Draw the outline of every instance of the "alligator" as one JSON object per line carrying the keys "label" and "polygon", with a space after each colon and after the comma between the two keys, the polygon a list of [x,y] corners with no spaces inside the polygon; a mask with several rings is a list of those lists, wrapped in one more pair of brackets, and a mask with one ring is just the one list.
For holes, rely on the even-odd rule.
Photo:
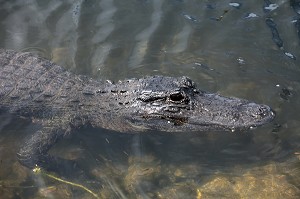
{"label": "alligator", "polygon": [[273,120],[276,115],[269,106],[255,103],[244,99],[225,97],[215,93],[211,93],[197,89],[194,82],[187,77],[150,76],[138,79],[129,79],[115,83],[108,81],[101,81],[82,75],[75,74],[50,61],[27,52],[17,52],[12,50],[0,49],[0,112],[8,113],[17,117],[27,118],[38,126],[37,130],[24,140],[17,154],[18,159],[21,164],[29,168],[33,168],[37,165],[45,168],[58,158],[48,153],[51,147],[62,138],[79,128],[86,125],[97,128],[109,129],[120,132],[135,133],[153,130],[171,132],[212,131],[226,131],[245,130],[265,124]]}

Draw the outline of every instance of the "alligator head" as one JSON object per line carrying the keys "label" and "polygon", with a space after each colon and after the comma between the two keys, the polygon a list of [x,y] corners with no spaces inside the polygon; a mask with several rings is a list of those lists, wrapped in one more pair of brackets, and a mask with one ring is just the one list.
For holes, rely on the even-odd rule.
{"label": "alligator head", "polygon": [[134,107],[135,113],[130,114],[130,124],[138,128],[156,129],[156,130],[173,132],[180,131],[228,130],[230,131],[247,129],[259,126],[270,122],[276,116],[269,106],[254,103],[247,100],[235,98],[224,97],[218,94],[209,93],[196,89],[194,82],[186,77],[179,78],[156,76],[137,80],[139,85],[136,91],[135,102],[127,104],[132,108]]}

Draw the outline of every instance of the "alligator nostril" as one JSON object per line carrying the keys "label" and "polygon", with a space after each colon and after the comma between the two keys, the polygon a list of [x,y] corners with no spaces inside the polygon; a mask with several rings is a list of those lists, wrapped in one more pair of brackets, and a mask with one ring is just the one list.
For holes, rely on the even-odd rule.
{"label": "alligator nostril", "polygon": [[261,116],[265,116],[266,114],[266,109],[262,107],[261,106],[258,110],[257,114]]}

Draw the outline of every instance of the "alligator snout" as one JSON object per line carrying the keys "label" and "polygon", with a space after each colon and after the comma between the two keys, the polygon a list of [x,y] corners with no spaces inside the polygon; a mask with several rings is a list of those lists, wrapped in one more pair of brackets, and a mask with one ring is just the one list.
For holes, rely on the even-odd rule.
{"label": "alligator snout", "polygon": [[263,124],[267,123],[273,120],[275,116],[275,112],[268,106],[267,105],[252,103],[253,102],[246,104],[242,105],[241,110],[242,117],[245,124],[249,124],[246,126],[254,127],[259,126]]}
{"label": "alligator snout", "polygon": [[249,112],[251,116],[257,119],[269,118],[270,120],[274,118],[275,117],[275,113],[274,112],[269,106],[265,105],[258,104],[252,103],[250,103],[246,105],[247,107],[247,112]]}
{"label": "alligator snout", "polygon": [[255,114],[256,116],[262,118],[270,116],[275,116],[274,112],[271,110],[271,108],[265,105],[261,105],[258,109]]}

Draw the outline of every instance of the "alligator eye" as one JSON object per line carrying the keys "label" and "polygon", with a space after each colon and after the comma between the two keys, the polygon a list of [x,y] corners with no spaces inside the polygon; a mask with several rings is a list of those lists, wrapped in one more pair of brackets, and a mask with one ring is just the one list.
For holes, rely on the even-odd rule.
{"label": "alligator eye", "polygon": [[179,92],[178,93],[170,94],[170,100],[174,101],[175,102],[181,101],[185,98],[183,94]]}

